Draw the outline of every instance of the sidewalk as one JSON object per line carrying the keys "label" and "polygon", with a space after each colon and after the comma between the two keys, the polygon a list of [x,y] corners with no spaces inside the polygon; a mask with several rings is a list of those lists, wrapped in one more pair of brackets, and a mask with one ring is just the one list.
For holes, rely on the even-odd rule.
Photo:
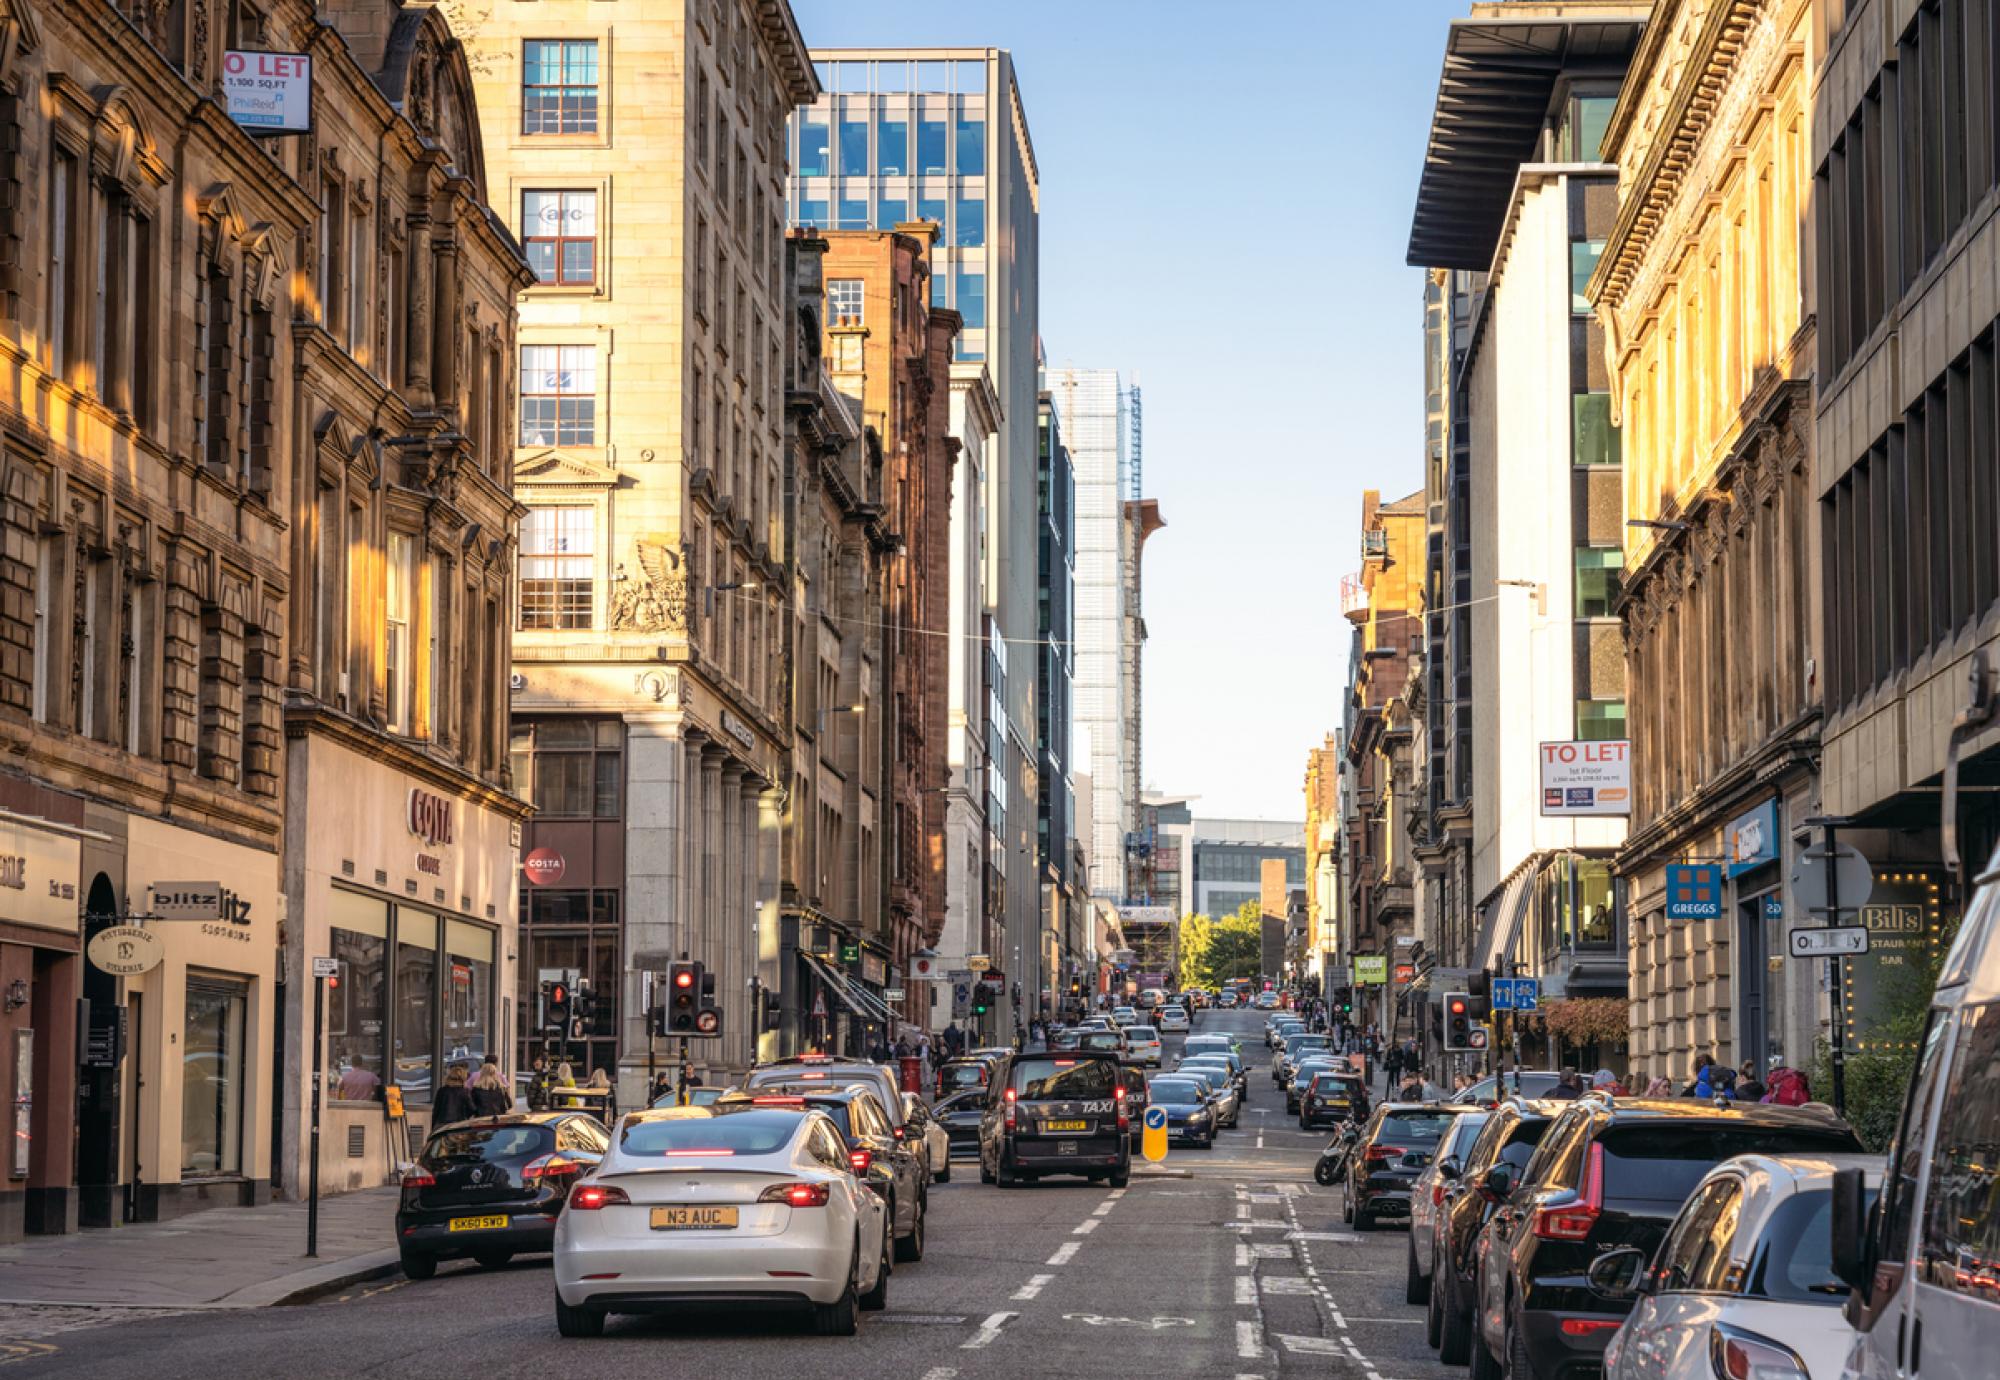
{"label": "sidewalk", "polygon": [[0,1305],[49,1304],[119,1308],[248,1308],[303,1301],[359,1281],[387,1276],[397,1268],[393,1221],[399,1190],[385,1187],[321,1199],[316,1260],[304,1257],[307,1212],[304,1203],[280,1202],[257,1208],[215,1208],[160,1223],[136,1224],[51,1237],[35,1237],[0,1248]]}

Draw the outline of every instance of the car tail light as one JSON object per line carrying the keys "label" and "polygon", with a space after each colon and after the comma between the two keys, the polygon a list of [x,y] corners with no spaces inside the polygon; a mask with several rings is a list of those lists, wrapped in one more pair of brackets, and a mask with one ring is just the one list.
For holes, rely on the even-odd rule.
{"label": "car tail light", "polygon": [[1382,1144],[1368,1146],[1363,1155],[1364,1162],[1387,1161],[1401,1157],[1408,1153],[1404,1147]]}
{"label": "car tail light", "polygon": [[899,1142],[905,1138],[906,1128],[900,1126],[891,1128],[891,1135],[893,1139]]}
{"label": "car tail light", "polygon": [[1603,1331],[1615,1330],[1622,1325],[1622,1319],[1567,1318],[1560,1323],[1560,1330],[1563,1335],[1573,1337],[1587,1337]]}
{"label": "car tail light", "polygon": [[1445,1187],[1441,1181],[1433,1184],[1432,1199],[1434,1207],[1441,1206],[1445,1196]]}
{"label": "car tail light", "polygon": [[1709,1350],[1712,1371],[1718,1380],[1807,1380],[1808,1372],[1801,1358],[1789,1348],[1770,1339],[1724,1324],[1710,1325]]}
{"label": "car tail light", "polygon": [[1010,1133],[1014,1132],[1017,1128],[1017,1093],[1015,1089],[1009,1088],[1004,1092],[1005,1112],[1005,1130]]}
{"label": "car tail light", "polygon": [[1129,1132],[1130,1120],[1129,1109],[1127,1099],[1127,1089],[1123,1086],[1118,1086],[1113,1089],[1116,1102],[1117,1119],[1116,1124],[1118,1132],[1123,1133]]}
{"label": "car tail light", "polygon": [[1536,1208],[1532,1228],[1535,1237],[1551,1240],[1581,1241],[1587,1238],[1601,1211],[1603,1194],[1604,1152],[1602,1144],[1592,1144],[1587,1161],[1583,1194],[1558,1204]]}
{"label": "car tail light", "polygon": [[791,1182],[771,1185],[759,1193],[758,1202],[782,1204],[797,1208],[826,1206],[830,1200],[830,1191],[826,1183]]}
{"label": "car tail light", "polygon": [[403,1188],[418,1188],[431,1187],[435,1185],[435,1177],[427,1171],[422,1169],[414,1169],[404,1176],[401,1182]]}
{"label": "car tail light", "polygon": [[760,1095],[752,1098],[753,1105],[762,1106],[774,1106],[803,1107],[807,1104],[802,1096],[790,1095]]}
{"label": "car tail light", "polygon": [[630,1199],[624,1190],[616,1186],[585,1182],[577,1184],[571,1191],[568,1200],[568,1208],[573,1211],[595,1211],[610,1205],[630,1205]]}
{"label": "car tail light", "polygon": [[550,1153],[536,1158],[523,1167],[520,1177],[527,1182],[560,1178],[580,1174],[581,1167],[577,1162],[559,1154]]}
{"label": "car tail light", "polygon": [[873,1161],[872,1151],[866,1148],[860,1148],[850,1151],[849,1162],[853,1170],[857,1175],[866,1174],[871,1168]]}

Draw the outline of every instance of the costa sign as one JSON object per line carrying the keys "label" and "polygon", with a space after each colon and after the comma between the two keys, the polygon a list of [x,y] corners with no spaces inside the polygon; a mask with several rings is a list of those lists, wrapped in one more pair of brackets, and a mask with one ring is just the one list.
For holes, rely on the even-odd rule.
{"label": "costa sign", "polygon": [[454,843],[453,801],[420,788],[411,788],[408,797],[406,811],[406,822],[409,832],[422,840],[427,846],[436,847]]}
{"label": "costa sign", "polygon": [[533,850],[524,857],[522,866],[527,879],[534,885],[549,885],[561,882],[566,872],[566,860],[562,854],[552,848],[542,847]]}

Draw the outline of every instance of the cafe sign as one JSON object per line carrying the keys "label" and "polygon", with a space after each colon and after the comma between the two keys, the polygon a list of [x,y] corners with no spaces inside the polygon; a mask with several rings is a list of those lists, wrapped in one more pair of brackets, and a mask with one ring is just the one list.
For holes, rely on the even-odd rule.
{"label": "cafe sign", "polygon": [[104,972],[118,976],[136,976],[149,971],[164,959],[164,945],[159,935],[137,926],[122,925],[105,928],[92,938],[87,947],[87,956],[92,965]]}
{"label": "cafe sign", "polygon": [[406,822],[409,832],[418,837],[427,846],[432,848],[451,844],[454,840],[453,800],[414,786],[409,792],[406,809]]}
{"label": "cafe sign", "polygon": [[81,846],[76,839],[13,822],[0,822],[0,920],[76,934],[79,922],[77,884]]}

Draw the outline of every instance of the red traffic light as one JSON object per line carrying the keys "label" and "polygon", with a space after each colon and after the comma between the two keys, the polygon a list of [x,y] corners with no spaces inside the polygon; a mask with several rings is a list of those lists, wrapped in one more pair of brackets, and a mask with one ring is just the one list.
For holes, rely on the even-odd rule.
{"label": "red traffic light", "polygon": [[1449,1010],[1454,1016],[1467,1014],[1467,1003],[1462,999],[1454,998],[1450,1003]]}
{"label": "red traffic light", "polygon": [[693,974],[691,969],[681,967],[673,975],[674,985],[679,988],[690,988],[693,983]]}
{"label": "red traffic light", "polygon": [[567,1003],[568,994],[566,986],[561,983],[555,983],[550,990],[550,1001],[557,1006]]}

